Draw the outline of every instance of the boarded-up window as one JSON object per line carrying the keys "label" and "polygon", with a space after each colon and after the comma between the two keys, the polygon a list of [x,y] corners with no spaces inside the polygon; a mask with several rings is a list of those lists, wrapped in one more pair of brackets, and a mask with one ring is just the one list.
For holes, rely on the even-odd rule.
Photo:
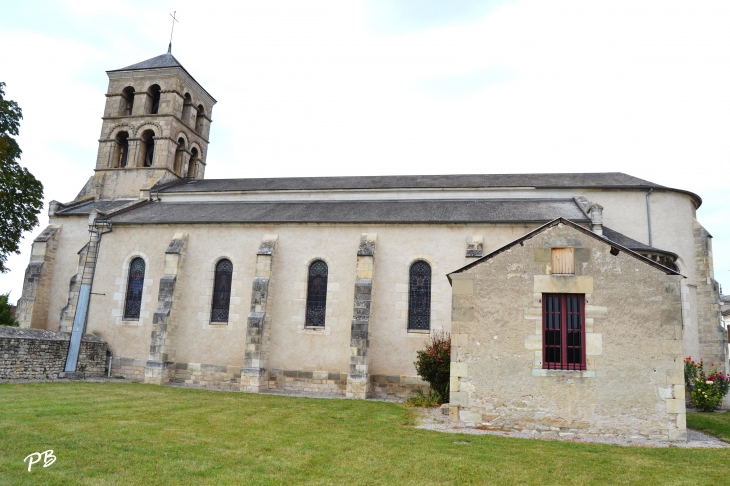
{"label": "boarded-up window", "polygon": [[574,263],[574,248],[552,248],[552,274],[575,274]]}

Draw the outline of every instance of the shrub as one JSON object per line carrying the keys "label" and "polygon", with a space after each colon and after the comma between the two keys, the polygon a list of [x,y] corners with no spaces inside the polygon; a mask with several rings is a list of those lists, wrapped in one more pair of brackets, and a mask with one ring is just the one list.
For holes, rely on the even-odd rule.
{"label": "shrub", "polygon": [[445,403],[449,398],[450,358],[451,346],[449,333],[434,333],[424,349],[417,352],[417,359],[414,364],[418,374],[421,378],[430,384],[431,389],[431,393],[435,393],[438,403]]}
{"label": "shrub", "polygon": [[691,401],[697,409],[708,412],[716,410],[720,405],[730,386],[730,378],[714,368],[715,364],[712,362],[712,368],[709,372],[705,372],[703,362],[696,363],[691,357],[686,357],[684,366],[685,383],[690,392]]}
{"label": "shrub", "polygon": [[19,323],[11,314],[11,306],[9,302],[9,293],[4,294],[0,294],[0,325],[14,327],[18,327]]}

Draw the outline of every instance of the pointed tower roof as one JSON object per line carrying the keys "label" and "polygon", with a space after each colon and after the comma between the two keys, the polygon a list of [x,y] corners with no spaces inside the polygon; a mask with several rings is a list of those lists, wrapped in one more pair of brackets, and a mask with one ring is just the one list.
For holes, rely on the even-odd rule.
{"label": "pointed tower roof", "polygon": [[173,55],[169,52],[155,57],[120,69],[107,71],[110,72],[118,71],[139,70],[161,68],[179,67],[180,68],[185,69]]}
{"label": "pointed tower roof", "polygon": [[214,97],[207,92],[171,53],[171,46],[166,53],[126,67],[118,69],[105,71],[111,73],[127,71],[138,71],[152,69],[175,68],[179,68],[183,71],[209,96],[213,103],[217,103]]}

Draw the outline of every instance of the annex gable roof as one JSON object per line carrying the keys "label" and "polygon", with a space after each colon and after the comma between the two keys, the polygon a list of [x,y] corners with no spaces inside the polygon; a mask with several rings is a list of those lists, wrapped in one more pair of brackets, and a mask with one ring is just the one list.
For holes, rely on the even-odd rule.
{"label": "annex gable roof", "polygon": [[540,233],[559,224],[563,224],[573,229],[591,237],[623,252],[630,256],[664,272],[668,275],[682,275],[675,271],[651,260],[620,244],[610,240],[582,227],[567,219],[560,217],[532,231],[492,252],[446,275],[451,283],[451,274],[462,273],[494,257],[518,244],[530,239]]}

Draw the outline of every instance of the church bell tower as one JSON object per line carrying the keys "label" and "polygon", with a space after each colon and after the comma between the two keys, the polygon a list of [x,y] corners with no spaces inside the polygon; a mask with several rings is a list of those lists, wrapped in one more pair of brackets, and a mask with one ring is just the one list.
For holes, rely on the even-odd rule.
{"label": "church bell tower", "polygon": [[185,178],[200,179],[204,177],[212,110],[216,101],[187,71],[168,50],[167,53],[121,69],[107,71],[109,82],[94,176],[87,183],[78,198],[93,196],[97,199],[138,198],[141,192],[155,185],[171,182]]}

